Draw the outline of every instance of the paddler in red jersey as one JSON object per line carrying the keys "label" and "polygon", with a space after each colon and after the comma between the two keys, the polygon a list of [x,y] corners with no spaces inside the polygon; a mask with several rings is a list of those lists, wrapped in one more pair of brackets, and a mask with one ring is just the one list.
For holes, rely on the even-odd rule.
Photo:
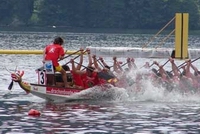
{"label": "paddler in red jersey", "polygon": [[75,85],[79,86],[79,89],[84,89],[84,85],[82,79],[81,80],[81,75],[76,73],[76,70],[81,70],[82,65],[81,67],[82,63],[83,65],[83,54],[86,52],[89,52],[88,48],[86,51],[83,51],[85,50],[81,48],[80,51],[81,52],[80,55],[80,60],[78,65],[76,66],[73,64],[72,63],[72,68],[71,73],[72,73]]}
{"label": "paddler in red jersey", "polygon": [[43,54],[43,63],[46,60],[51,60],[55,69],[55,71],[57,71],[61,73],[63,81],[64,81],[65,87],[69,87],[68,83],[67,82],[66,71],[61,67],[63,66],[59,65],[58,60],[62,60],[64,58],[65,52],[62,46],[64,42],[64,41],[61,37],[57,37],[56,39],[55,37],[53,44],[51,44],[45,47]]}
{"label": "paddler in red jersey", "polygon": [[84,89],[86,89],[94,86],[99,84],[99,80],[97,74],[97,72],[96,72],[94,67],[90,66],[87,67],[86,70],[77,70],[75,67],[74,63],[74,59],[71,59],[72,67],[72,69],[75,74],[79,74],[81,78],[81,80],[83,83]]}
{"label": "paddler in red jersey", "polygon": [[[100,57],[99,60],[97,60],[96,55],[94,55],[92,56],[94,65],[96,70],[100,73],[102,74],[100,76],[98,73],[98,84],[100,85],[104,84],[109,83],[113,85],[114,85],[116,80],[117,80],[116,76],[114,76],[114,74],[110,71],[110,67],[104,62],[103,58]],[[100,60],[103,64],[102,64],[98,61]],[[101,67],[99,65],[100,63]]]}
{"label": "paddler in red jersey", "polygon": [[91,67],[86,68],[86,72],[83,76],[82,74],[82,78],[84,85],[85,90],[87,88],[89,88],[99,84],[99,79],[97,73],[97,69],[96,71],[94,67],[90,66]]}
{"label": "paddler in red jersey", "polygon": [[98,69],[97,69],[91,65],[93,64],[92,61],[92,57],[90,53],[90,51],[91,50],[87,49],[88,59],[89,63],[88,61],[88,66],[86,67],[82,65],[83,64],[77,63],[77,64],[82,66],[85,67],[85,70],[81,70],[75,67],[74,62],[74,61],[75,60],[71,59],[72,66],[72,70],[74,74],[76,74],[80,75],[81,80],[83,84],[84,89],[86,89],[97,85],[102,84],[98,76]]}

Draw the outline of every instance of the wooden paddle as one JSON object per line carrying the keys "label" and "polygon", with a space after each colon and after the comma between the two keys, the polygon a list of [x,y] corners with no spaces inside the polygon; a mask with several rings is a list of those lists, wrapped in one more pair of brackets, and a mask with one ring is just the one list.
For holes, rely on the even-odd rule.
{"label": "wooden paddle", "polygon": [[[70,54],[66,56],[62,59],[59,59],[58,62],[67,58],[79,52],[80,51],[82,50],[77,50],[79,51],[75,51],[75,52]],[[45,67],[41,67],[37,69],[35,70],[37,71],[45,69],[43,68]],[[77,57],[78,59],[79,54]],[[68,61],[68,63],[69,63],[69,62]]]}
{"label": "wooden paddle", "polygon": [[[122,67],[126,65],[127,64],[129,63],[127,62],[123,64],[119,67]],[[112,66],[114,65],[108,67],[110,67],[110,68],[115,66]]]}
{"label": "wooden paddle", "polygon": [[122,67],[126,65],[127,64],[129,63],[127,62],[123,64],[119,67]]}
{"label": "wooden paddle", "polygon": [[[74,60],[78,58],[79,56],[80,58],[80,54],[73,58]],[[86,50],[82,53],[84,54],[88,51]],[[70,61],[66,63],[67,64],[71,63],[70,62]]]}
{"label": "wooden paddle", "polygon": [[149,68],[153,66],[154,64],[153,62],[149,67]]}
{"label": "wooden paddle", "polygon": [[[11,90],[13,86],[14,82],[13,80],[12,80],[8,87],[8,90]],[[15,71],[16,73],[17,67],[16,65]],[[11,72],[7,70],[7,67],[6,69],[7,71],[11,73]]]}
{"label": "wooden paddle", "polygon": [[62,59],[57,60],[60,61],[65,59],[81,51],[82,50],[79,50],[75,51],[75,52],[70,54],[66,56]]}
{"label": "wooden paddle", "polygon": [[97,62],[102,66],[100,67],[105,67],[100,61],[100,59],[97,60]]}
{"label": "wooden paddle", "polygon": [[[175,58],[175,50],[173,50],[170,57],[173,58]],[[170,60],[169,59],[161,66],[165,66]],[[154,64],[153,62],[149,67],[149,68],[153,66]]]}
{"label": "wooden paddle", "polygon": [[[85,70],[86,68],[85,67],[81,70]],[[93,65],[95,63],[93,62],[91,65]],[[96,61],[99,62],[99,59]]]}
{"label": "wooden paddle", "polygon": [[[187,61],[185,61],[185,62],[178,66],[178,68],[182,67]],[[191,61],[191,63],[195,62],[196,60],[200,59],[200,57],[197,58]]]}
{"label": "wooden paddle", "polygon": [[165,66],[170,60],[169,59],[161,66]]}
{"label": "wooden paddle", "polygon": [[[159,64],[157,62],[156,64],[159,68],[157,70],[153,68],[153,69],[150,70],[152,71],[157,74],[157,73],[160,69]],[[171,60],[169,59],[161,66],[163,67]],[[155,64],[154,61],[150,66],[149,68]]]}
{"label": "wooden paddle", "polygon": [[13,86],[13,82],[14,84],[13,80],[12,80],[8,87],[8,90],[11,90]]}

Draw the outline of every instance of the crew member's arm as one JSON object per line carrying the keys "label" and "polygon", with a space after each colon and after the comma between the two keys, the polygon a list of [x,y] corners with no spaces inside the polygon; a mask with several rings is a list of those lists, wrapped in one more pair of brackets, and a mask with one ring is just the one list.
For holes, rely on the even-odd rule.
{"label": "crew member's arm", "polygon": [[80,51],[81,52],[80,55],[80,59],[79,63],[76,68],[76,70],[80,70],[81,68],[82,63],[83,65],[83,59],[84,49],[81,48]]}
{"label": "crew member's arm", "polygon": [[103,58],[101,57],[99,57],[99,59],[103,65],[105,67],[109,67],[105,62]]}
{"label": "crew member's arm", "polygon": [[120,64],[122,64],[122,62],[117,62],[117,64],[118,70],[123,71],[123,70]]}
{"label": "crew member's arm", "polygon": [[113,62],[114,60],[113,64],[113,68],[115,72],[119,74],[120,73],[122,72],[118,69],[118,65],[117,58],[115,57],[113,57]]}
{"label": "crew member's arm", "polygon": [[159,67],[159,73],[160,73],[163,80],[166,80],[167,76],[167,74],[163,67],[163,65],[159,65],[157,61],[153,61],[155,62],[153,63]]}
{"label": "crew member's arm", "polygon": [[77,74],[80,74],[81,75],[85,73],[85,69],[84,71],[78,70],[76,68],[74,63],[74,59],[71,59],[70,62],[72,65],[72,71]]}
{"label": "crew member's arm", "polygon": [[193,78],[193,75],[190,70],[191,65],[191,61],[190,58],[187,62],[186,67],[186,77],[191,78]]}
{"label": "crew member's arm", "polygon": [[103,70],[99,67],[99,66],[97,62],[96,55],[94,55],[92,56],[95,68],[99,71]]}
{"label": "crew member's arm", "polygon": [[132,69],[132,67],[133,67],[131,63],[131,60],[128,56],[127,61],[129,70],[130,69]]}
{"label": "crew member's arm", "polygon": [[92,66],[92,58],[90,53],[90,49],[85,50],[87,51],[88,55],[88,61],[89,59],[88,67]]}
{"label": "crew member's arm", "polygon": [[135,63],[135,59],[133,58],[131,58],[132,66],[133,64],[134,69],[137,69],[137,67]]}
{"label": "crew member's arm", "polygon": [[172,66],[172,70],[174,74],[174,76],[180,76],[179,70],[175,63],[174,64],[174,59],[170,57],[169,60],[170,61]]}

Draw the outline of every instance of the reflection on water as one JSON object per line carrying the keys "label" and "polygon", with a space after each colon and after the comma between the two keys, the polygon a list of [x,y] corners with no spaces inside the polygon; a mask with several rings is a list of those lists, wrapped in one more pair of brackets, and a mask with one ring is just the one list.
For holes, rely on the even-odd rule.
{"label": "reflection on water", "polygon": [[[0,132],[3,133],[48,133],[52,134],[57,132],[60,133],[125,133],[132,133],[136,132],[145,133],[193,133],[197,133],[200,129],[199,125],[200,121],[200,117],[198,113],[200,113],[199,104],[189,103],[182,104],[176,103],[170,104],[166,103],[146,102],[106,102],[100,102],[96,101],[90,102],[82,102],[62,103],[56,104],[41,102],[43,103],[31,103],[27,101],[19,101],[15,102],[9,101],[5,101],[0,103],[2,107],[0,110],[1,123]],[[35,116],[28,116],[28,111],[33,108],[39,110],[43,114],[39,117]]]}
{"label": "reflection on water", "polygon": [[[42,65],[41,59],[42,55],[0,55],[0,60],[4,62],[0,67],[0,120],[0,133],[7,133],[11,134],[22,133],[32,133],[36,134],[41,133],[51,134],[56,133],[76,133],[80,134],[84,133],[88,134],[93,133],[159,133],[174,134],[199,133],[200,129],[200,118],[199,114],[200,110],[200,98],[198,94],[197,95],[183,96],[175,92],[165,95],[163,89],[154,87],[146,81],[144,85],[146,89],[142,95],[136,96],[132,93],[132,89],[113,88],[112,90],[115,95],[110,101],[104,100],[88,101],[83,101],[52,103],[47,102],[44,100],[30,94],[26,94],[16,83],[11,91],[7,89],[10,82],[10,73],[7,71],[14,71],[16,67],[20,70],[24,70],[25,72],[23,79],[29,82],[35,82],[37,78],[34,70]],[[139,46],[148,40],[150,35],[140,35],[98,34],[85,34],[63,33],[25,33],[17,32],[13,33],[9,32],[0,32],[0,47],[6,49],[42,49],[46,44],[50,43],[55,36],[60,35],[64,36],[66,39],[66,48],[73,50],[83,46]],[[28,110],[33,109],[39,110],[42,113],[41,116],[28,116]],[[148,61],[152,61],[152,59],[136,59],[136,64],[140,67],[142,67],[144,62]],[[192,42],[194,42],[198,45],[199,38],[192,38]],[[157,59],[161,64],[166,62],[164,59]],[[109,63],[111,59],[108,57],[104,59]],[[167,65],[164,67],[168,68],[171,66]],[[173,44],[169,40],[168,44]],[[123,61],[125,59],[121,58],[119,59]],[[200,65],[197,61],[195,64]]]}

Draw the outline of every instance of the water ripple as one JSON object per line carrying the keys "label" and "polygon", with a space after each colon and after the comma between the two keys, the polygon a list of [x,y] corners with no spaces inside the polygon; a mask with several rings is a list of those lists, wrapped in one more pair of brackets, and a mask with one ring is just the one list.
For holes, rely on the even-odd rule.
{"label": "water ripple", "polygon": [[[0,55],[1,61],[4,61],[0,69],[0,120],[0,133],[14,134],[21,133],[19,134],[27,133],[31,134],[46,133],[50,134],[57,133],[73,133],[77,134],[108,133],[141,133],[149,134],[158,133],[180,134],[193,133],[199,133],[200,129],[200,113],[199,95],[195,95],[183,96],[175,92],[165,95],[162,88],[156,88],[147,81],[145,81],[144,86],[146,90],[143,94],[136,96],[132,91],[133,86],[129,89],[117,88],[112,88],[107,92],[102,93],[96,88],[86,92],[91,94],[92,97],[97,99],[94,101],[89,100],[85,101],[65,102],[49,103],[44,100],[30,94],[26,94],[17,84],[14,84],[13,88],[10,92],[7,88],[11,81],[9,73],[14,71],[17,66],[17,70],[24,70],[25,72],[23,77],[25,81],[29,81],[36,82],[37,76],[34,70],[42,65],[41,59],[43,55]],[[55,36],[63,36],[66,40],[65,47],[72,50],[85,46],[125,46],[132,47],[144,45],[152,35],[106,34],[99,34],[57,33],[11,32],[0,32],[0,47],[4,49],[43,49],[45,45],[50,43]],[[189,40],[189,44],[194,44],[193,47],[199,47],[200,37],[192,36]],[[100,96],[94,96],[95,94],[108,95],[113,95],[112,100],[98,100]],[[41,112],[41,116],[29,116],[28,113],[30,109],[35,109]],[[149,59],[135,59],[138,66],[142,66],[144,61],[149,61]],[[163,46],[174,45],[173,36]],[[105,60],[111,65],[112,59],[106,58]],[[154,41],[152,46],[158,44],[158,41]],[[162,63],[166,61],[155,59]],[[122,61],[126,60],[123,58],[119,58]],[[166,68],[171,67],[166,64]],[[200,63],[194,63],[198,66]]]}

